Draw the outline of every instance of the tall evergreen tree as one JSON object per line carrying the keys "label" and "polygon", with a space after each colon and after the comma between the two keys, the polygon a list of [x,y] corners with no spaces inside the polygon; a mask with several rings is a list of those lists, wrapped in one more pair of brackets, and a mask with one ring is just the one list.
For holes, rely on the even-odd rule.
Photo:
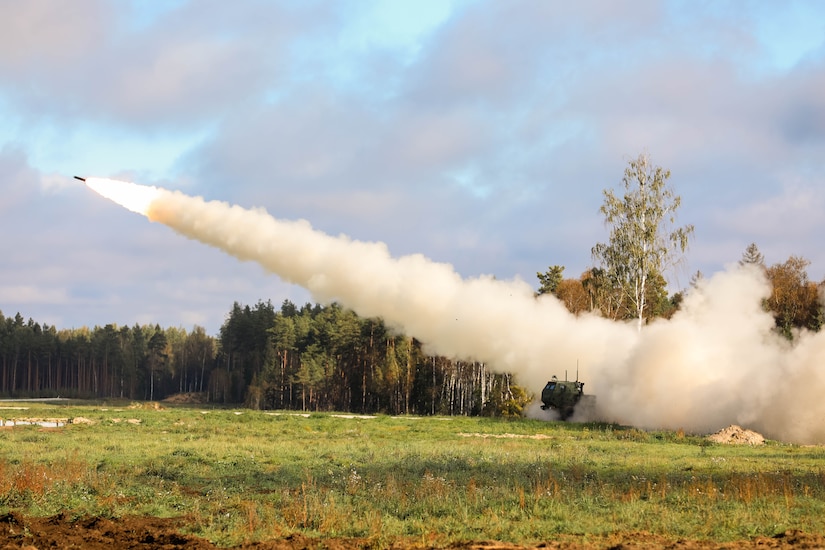
{"label": "tall evergreen tree", "polygon": [[555,294],[556,290],[563,279],[564,266],[554,265],[549,267],[547,272],[544,273],[538,272],[537,275],[540,285],[536,295],[551,294]]}
{"label": "tall evergreen tree", "polygon": [[752,265],[765,267],[764,258],[763,254],[759,250],[755,243],[751,243],[742,254],[742,257],[739,261],[739,265]]}

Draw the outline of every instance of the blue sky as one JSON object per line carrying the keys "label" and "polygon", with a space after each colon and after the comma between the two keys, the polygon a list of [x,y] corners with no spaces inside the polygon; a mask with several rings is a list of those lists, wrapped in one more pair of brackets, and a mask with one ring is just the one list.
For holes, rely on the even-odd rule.
{"label": "blue sky", "polygon": [[792,253],[809,259],[811,280],[825,279],[825,89],[825,2],[796,2],[494,1],[180,1],[160,3],[93,0],[66,2],[0,0],[0,18],[7,23],[0,45],[0,309],[61,327],[146,323],[190,328],[197,323],[215,334],[234,301],[308,301],[306,292],[123,210],[79,185],[72,175],[116,177],[266,210],[280,219],[306,219],[325,232],[386,243],[394,255],[417,253],[451,264],[464,276],[487,274],[536,282],[536,272],[558,263],[574,278],[591,266],[590,247],[608,237],[598,210],[604,188],[618,189],[627,160],[643,152],[672,172],[670,182],[683,201],[678,221],[697,227],[684,269],[670,277],[673,290],[684,287],[695,270],[709,275],[738,260],[748,243],[756,242],[770,263],[784,262]]}

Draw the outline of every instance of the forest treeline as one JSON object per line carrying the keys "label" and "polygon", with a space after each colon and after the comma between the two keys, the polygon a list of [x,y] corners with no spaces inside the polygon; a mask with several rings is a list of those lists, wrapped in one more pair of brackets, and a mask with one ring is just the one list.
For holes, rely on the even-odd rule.
{"label": "forest treeline", "polygon": [[336,304],[325,306],[307,304],[300,308],[286,300],[278,311],[269,300],[252,306],[235,303],[215,338],[196,325],[193,330],[146,325],[61,329],[16,316],[6,318],[0,312],[0,397],[59,397],[161,400],[175,393],[198,392],[214,403],[243,403],[251,408],[348,411],[368,413],[381,412],[392,414],[518,415],[530,396],[513,383],[511,375],[491,373],[485,364],[426,355],[418,341],[390,330],[380,319],[364,319]]}
{"label": "forest treeline", "polygon": [[[278,310],[267,300],[251,306],[234,303],[216,337],[197,325],[191,330],[144,325],[62,329],[25,318],[19,313],[9,318],[0,313],[0,397],[61,397],[159,400],[180,392],[199,392],[214,403],[243,403],[251,408],[342,411],[398,414],[519,415],[536,388],[520,388],[509,374],[495,374],[484,363],[460,361],[426,354],[417,340],[393,331],[379,319],[365,319],[337,304],[297,306],[285,300]],[[825,285],[808,280],[806,259],[794,255],[784,262],[767,266],[755,245],[749,246],[740,262],[754,264],[764,271],[773,291],[763,305],[774,317],[777,331],[792,339],[796,328],[819,331],[823,324],[822,295]],[[621,296],[600,285],[595,267],[576,279],[564,279],[563,267],[555,266],[539,277],[539,294],[550,292],[558,297],[574,315],[595,310],[615,320],[634,320],[633,308],[622,304]],[[662,279],[648,286],[646,319],[671,316],[679,307],[680,294],[667,295]]]}

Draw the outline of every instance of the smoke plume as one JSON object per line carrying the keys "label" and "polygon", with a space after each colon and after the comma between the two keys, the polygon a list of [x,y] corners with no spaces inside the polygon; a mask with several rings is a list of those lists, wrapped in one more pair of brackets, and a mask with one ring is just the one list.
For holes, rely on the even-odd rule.
{"label": "smoke plume", "polygon": [[321,304],[336,301],[364,317],[381,317],[389,325],[424,342],[427,352],[460,359],[483,361],[496,371],[514,373],[520,384],[538,393],[551,375],[579,369],[587,393],[596,394],[600,418],[648,428],[683,429],[691,433],[707,433],[734,423],[761,431],[769,438],[802,443],[825,443],[825,332],[797,334],[794,346],[774,333],[772,316],[760,307],[770,288],[760,270],[737,266],[704,280],[688,293],[680,311],[670,320],[658,320],[638,331],[634,324],[613,322],[591,314],[574,316],[553,296],[534,297],[533,288],[522,280],[501,281],[488,277],[462,279],[449,264],[434,262],[419,254],[393,258],[383,243],[355,241],[345,236],[331,236],[314,230],[307,221],[279,221],[260,209],[251,210],[153,187],[89,177],[87,185],[116,202],[190,238],[218,248],[242,261],[253,261],[287,281],[305,287]]}

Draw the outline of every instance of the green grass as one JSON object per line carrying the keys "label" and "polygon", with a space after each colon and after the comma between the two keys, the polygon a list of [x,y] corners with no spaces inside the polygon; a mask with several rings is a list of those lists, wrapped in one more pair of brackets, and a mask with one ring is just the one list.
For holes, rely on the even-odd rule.
{"label": "green grass", "polygon": [[31,425],[0,430],[0,511],[46,516],[64,512],[74,515],[186,517],[189,531],[226,545],[301,532],[311,536],[364,537],[384,546],[401,537],[435,546],[462,540],[494,539],[523,544],[642,530],[671,537],[727,541],[799,529],[814,533],[825,533],[825,448],[770,443],[757,447],[712,445],[699,437],[673,432],[649,432],[613,425],[468,418],[413,418],[409,417],[341,418],[331,414],[300,415],[223,409],[129,407],[125,404],[58,406],[32,403],[27,410],[0,410],[0,417],[83,417],[95,422],[45,430]]}

